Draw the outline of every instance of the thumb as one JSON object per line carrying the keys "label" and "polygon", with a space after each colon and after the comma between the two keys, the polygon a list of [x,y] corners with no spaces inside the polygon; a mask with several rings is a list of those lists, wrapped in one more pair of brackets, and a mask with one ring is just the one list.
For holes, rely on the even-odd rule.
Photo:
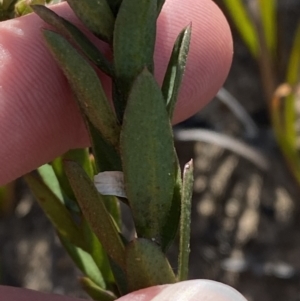
{"label": "thumb", "polygon": [[183,301],[181,300],[188,301],[246,301],[246,299],[237,291],[231,287],[222,283],[210,280],[191,280],[189,281],[179,282],[175,284],[169,285],[164,285],[152,287],[145,289],[140,290],[129,294],[117,300],[118,301],[131,301],[135,300],[142,301]]}

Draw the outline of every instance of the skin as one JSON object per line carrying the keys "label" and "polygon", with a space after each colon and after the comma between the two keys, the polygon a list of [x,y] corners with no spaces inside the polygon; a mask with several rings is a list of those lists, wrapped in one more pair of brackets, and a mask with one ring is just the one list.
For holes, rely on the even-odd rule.
{"label": "skin", "polygon": [[[0,185],[5,184],[49,161],[73,148],[85,147],[89,145],[87,133],[67,82],[48,50],[41,34],[41,29],[47,27],[36,15],[31,15],[0,23],[0,157]],[[158,32],[155,56],[156,69],[155,73],[157,80],[161,84],[174,41],[179,32],[192,21],[192,40],[184,79],[175,113],[173,122],[177,123],[189,117],[201,109],[217,92],[226,78],[231,64],[232,56],[232,41],[229,27],[222,13],[211,0],[167,0],[158,21]],[[0,295],[2,300],[21,301],[42,300],[40,301],[75,301],[79,299],[44,294],[21,289],[0,287]],[[203,280],[182,283],[180,289],[175,285],[150,288],[136,293],[136,299],[131,295],[120,299],[120,301],[133,300],[147,301],[152,299],[168,288],[170,292],[178,295],[178,289],[182,292],[183,288],[192,289]],[[203,287],[194,297],[188,297],[180,300],[198,300],[210,297],[215,301],[236,300],[243,300],[224,297],[224,292],[218,295],[212,288],[207,295],[203,295]],[[74,15],[66,3],[51,7],[54,11],[84,29],[82,25]],[[104,87],[109,95],[110,87],[109,80],[100,74]],[[107,47],[95,40],[100,49],[107,53]],[[168,300],[158,297],[154,300]]]}

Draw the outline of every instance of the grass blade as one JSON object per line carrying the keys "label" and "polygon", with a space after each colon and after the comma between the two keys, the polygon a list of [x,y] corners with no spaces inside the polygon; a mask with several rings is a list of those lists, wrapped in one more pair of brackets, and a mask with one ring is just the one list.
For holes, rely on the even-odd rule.
{"label": "grass blade", "polygon": [[277,42],[277,0],[269,0],[267,1],[263,0],[259,0],[260,13],[261,21],[263,26],[265,41],[266,39],[266,44],[270,54],[272,54],[273,58],[277,57],[276,56]]}
{"label": "grass blade", "polygon": [[[296,153],[296,144],[298,139],[296,130],[295,125],[297,119],[296,106],[295,101],[296,103],[296,92],[291,90],[291,93],[285,97],[284,102],[284,113],[285,127],[284,125],[285,133],[285,138],[290,145]],[[290,85],[293,90],[295,85],[300,82],[300,23],[299,23],[294,39],[287,67],[286,82]]]}
{"label": "grass blade", "polygon": [[223,0],[229,14],[246,45],[249,49],[253,57],[257,58],[259,54],[259,42],[256,30],[254,24],[250,18],[245,6],[242,0]]}
{"label": "grass blade", "polygon": [[300,23],[299,21],[295,35],[288,63],[287,65],[286,82],[292,86],[299,82],[300,78]]}
{"label": "grass blade", "polygon": [[275,130],[276,138],[281,149],[287,162],[289,167],[298,183],[300,183],[300,161],[299,152],[296,146],[296,135],[295,128],[293,128],[291,133],[288,133],[288,129],[290,129],[292,124],[295,126],[295,115],[291,115],[287,114],[286,109],[287,111],[286,105],[291,106],[295,101],[297,91],[293,91],[292,87],[287,84],[283,84],[276,89],[272,102],[271,110],[272,116],[272,122],[274,130]]}

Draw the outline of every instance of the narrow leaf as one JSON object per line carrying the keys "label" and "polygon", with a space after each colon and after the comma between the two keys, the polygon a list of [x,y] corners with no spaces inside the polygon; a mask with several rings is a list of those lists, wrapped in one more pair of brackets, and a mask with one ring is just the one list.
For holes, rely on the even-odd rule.
{"label": "narrow leaf", "polygon": [[96,284],[102,288],[106,289],[106,285],[102,275],[90,254],[89,254],[81,249],[70,243],[67,239],[60,235],[59,236],[62,244],[70,256],[77,266],[83,273],[85,275],[89,277]]}
{"label": "narrow leaf", "polygon": [[[76,238],[71,240],[70,239],[69,236],[64,237],[58,229],[58,233],[61,239],[68,240],[72,243],[73,248],[75,248],[74,243],[90,254],[93,258],[96,264],[100,270],[107,281],[112,281],[112,276],[110,271],[108,259],[99,241],[95,236],[95,235],[88,226],[86,222],[82,217],[79,209],[77,203],[73,200],[75,200],[73,195],[73,199],[65,198],[65,195],[62,193],[61,188],[55,175],[50,165],[45,165],[37,169],[44,182],[49,188],[59,199],[63,203],[69,208],[71,203],[73,210],[72,215],[73,219],[76,219],[81,222],[78,225],[79,230]],[[60,215],[57,215],[56,212],[52,212],[53,218],[60,218]],[[76,210],[73,209],[76,204]],[[50,205],[55,206],[55,203]],[[94,278],[90,274],[90,277]],[[58,211],[60,207],[59,205]]]}
{"label": "narrow leaf", "polygon": [[172,204],[168,215],[165,221],[165,223],[162,229],[161,238],[161,247],[164,253],[165,252],[166,252],[174,240],[178,231],[181,209],[181,193],[182,185],[181,172],[179,164],[177,158],[175,165],[175,176],[176,180],[173,193]]}
{"label": "narrow leaf", "polygon": [[158,14],[159,14],[165,2],[165,0],[157,0],[157,10]]}
{"label": "narrow leaf", "polygon": [[124,121],[121,133],[120,141],[126,193],[132,210],[138,236],[141,237],[160,239],[160,235],[172,204],[172,200],[175,181],[175,161],[172,131],[168,116],[165,108],[163,96],[160,89],[151,73],[145,69],[138,77],[133,86],[130,94],[124,116]]}
{"label": "narrow leaf", "polygon": [[[93,124],[86,119],[86,123],[92,144],[92,148],[95,160],[96,166],[96,173],[107,171],[121,171],[122,169],[120,156],[114,148],[104,140],[102,136],[96,128],[92,125]],[[113,196],[106,196],[104,200],[107,209],[113,218],[117,225],[120,230],[121,228],[121,215],[119,202],[117,198]]]}
{"label": "narrow leaf", "polygon": [[122,0],[107,0],[108,4],[110,7],[115,17],[117,15],[119,8],[122,2]]}
{"label": "narrow leaf", "polygon": [[115,225],[104,204],[104,201],[106,197],[99,194],[94,185],[82,168],[75,162],[69,161],[65,161],[64,164],[66,173],[69,179],[72,188],[83,213],[91,227],[99,239],[107,253],[120,267],[124,267],[124,246],[119,233]]}
{"label": "narrow leaf", "polygon": [[67,194],[64,190],[59,178],[55,172],[53,166],[49,164],[46,164],[38,168],[38,171],[39,175],[42,179],[46,186],[48,186],[50,190],[54,193],[66,208],[73,216],[73,220],[76,215],[77,220],[81,220],[80,214],[80,210],[74,196],[70,190],[70,195]]}
{"label": "narrow leaf", "polygon": [[167,69],[164,79],[162,87],[162,92],[166,101],[167,110],[171,120],[172,118],[176,102],[178,98],[179,89],[180,87],[185,69],[191,36],[191,25],[188,25],[179,35],[174,45]]}
{"label": "narrow leaf", "polygon": [[62,35],[63,35],[84,53],[87,57],[89,59],[105,73],[111,77],[113,73],[112,67],[110,63],[92,42],[74,25],[65,19],[59,16],[53,11],[46,7],[41,5],[32,5],[31,7],[36,14],[47,23],[53,26]]}
{"label": "narrow leaf", "polygon": [[112,292],[105,290],[104,290],[93,282],[92,280],[86,277],[83,277],[79,279],[81,286],[89,295],[93,300],[98,301],[112,301],[117,299],[117,298]]}
{"label": "narrow leaf", "polygon": [[127,245],[126,250],[126,267],[127,275],[129,286],[129,291],[134,291],[148,287],[165,284],[175,283],[176,279],[167,259],[159,247],[155,243],[145,239],[136,239]]}
{"label": "narrow leaf", "polygon": [[[77,162],[85,171],[90,178],[92,179],[94,175],[93,168],[91,163],[89,149],[87,148],[83,149],[74,149],[70,150],[67,152],[62,156],[62,160],[68,160]],[[63,164],[61,161],[61,165]]]}
{"label": "narrow leaf", "polygon": [[112,39],[114,24],[114,17],[112,12],[108,4],[107,5],[107,0],[86,0],[82,1],[74,0],[66,0],[72,9],[78,17],[87,27],[89,29],[96,35],[105,41],[109,43]]}
{"label": "narrow leaf", "polygon": [[188,269],[190,249],[190,235],[191,213],[191,205],[193,189],[193,162],[192,160],[186,164],[184,168],[183,179],[182,203],[181,206],[180,231],[179,253],[178,272],[178,280],[181,281],[187,280],[188,276]]}
{"label": "narrow leaf", "polygon": [[128,288],[128,284],[127,277],[125,273],[126,271],[121,269],[119,265],[117,265],[114,261],[110,260],[110,265],[115,279],[115,283],[117,286],[119,292],[122,296],[127,294],[129,293]]}
{"label": "narrow leaf", "polygon": [[90,121],[85,118],[86,124],[89,134],[92,146],[93,154],[95,159],[96,169],[97,173],[105,171],[121,171],[122,169],[121,161],[120,156],[112,145],[106,142],[101,133],[95,127]]}
{"label": "narrow leaf", "polygon": [[[73,220],[70,213],[63,204],[63,199],[62,195],[60,191],[54,187],[59,187],[57,180],[53,184],[51,188],[48,186],[46,184],[41,177],[34,173],[29,173],[23,177],[32,191],[39,204],[49,219],[61,235],[66,238],[75,245],[85,249],[85,245],[82,239],[82,234],[79,228]],[[49,179],[56,179],[52,169],[52,175],[50,169],[53,168],[49,165],[45,165],[39,168],[41,169],[47,169],[49,173]]]}
{"label": "narrow leaf", "polygon": [[156,29],[157,5],[156,1],[142,0],[123,0],[116,19],[113,42],[114,56],[114,64],[116,76],[118,80],[118,86],[121,92],[127,96],[133,81],[140,72],[146,67],[152,72],[153,70],[153,56],[155,43]]}
{"label": "narrow leaf", "polygon": [[[64,170],[63,165],[63,160],[72,160],[78,163],[86,171],[89,178],[93,179],[93,172],[89,153],[88,149],[74,149],[76,150],[71,150],[62,156],[54,160],[52,163],[53,170],[54,170],[61,187],[68,197],[68,201],[65,201],[67,207],[74,212],[80,212],[80,209],[78,205],[74,194]],[[112,274],[110,270],[109,262],[106,254],[103,249],[103,248],[98,239],[87,224],[86,221],[81,218],[81,222],[80,227],[82,229],[84,238],[83,239],[85,243],[85,249],[91,256],[98,267],[102,274],[104,279],[107,281],[113,282],[113,278]],[[85,273],[92,279],[94,279],[89,273]],[[112,215],[115,219],[116,214]],[[118,216],[118,221],[120,218],[119,213]],[[95,279],[94,281],[99,284]],[[77,254],[77,251],[74,252]],[[81,262],[80,257],[79,260]]]}
{"label": "narrow leaf", "polygon": [[52,161],[51,165],[59,183],[61,188],[65,194],[69,198],[66,204],[68,208],[75,212],[79,212],[78,206],[76,202],[74,194],[63,168],[63,161],[64,159],[76,161],[80,166],[82,166],[89,176],[91,178],[93,178],[93,170],[88,149],[75,149],[69,151],[62,156],[57,158],[53,161]]}
{"label": "narrow leaf", "polygon": [[99,240],[95,234],[92,230],[87,221],[84,219],[82,223],[82,227],[84,234],[84,238],[86,242],[88,253],[90,254],[101,273],[106,282],[109,286],[109,284],[114,282],[114,277],[113,277],[108,256]]}
{"label": "narrow leaf", "polygon": [[120,128],[118,124],[115,116],[109,104],[100,81],[95,71],[90,65],[73,47],[66,39],[56,33],[49,31],[44,31],[44,35],[54,56],[58,62],[69,82],[76,96],[79,105],[82,110],[87,116],[93,125],[100,131],[104,138],[110,142],[115,148],[118,148]]}

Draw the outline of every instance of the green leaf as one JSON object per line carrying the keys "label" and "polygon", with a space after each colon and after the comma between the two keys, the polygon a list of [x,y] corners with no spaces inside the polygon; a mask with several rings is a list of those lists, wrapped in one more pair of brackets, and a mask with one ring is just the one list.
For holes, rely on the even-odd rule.
{"label": "green leaf", "polygon": [[63,236],[59,235],[62,244],[72,259],[80,270],[82,271],[84,275],[88,276],[92,281],[103,289],[107,288],[106,287],[105,281],[98,267],[90,254],[86,252],[72,244],[65,238]]}
{"label": "green leaf", "polygon": [[82,228],[84,233],[84,238],[86,242],[88,253],[90,254],[101,273],[107,284],[114,283],[114,279],[110,266],[109,258],[108,258],[107,254],[104,249],[99,240],[95,234],[91,229],[86,220],[83,220],[82,224]]}
{"label": "green leaf", "polygon": [[[39,168],[39,172],[44,182],[42,182],[45,186],[43,195],[37,191],[37,186],[31,178],[32,175],[27,175],[25,178],[33,192],[36,196],[40,204],[48,217],[56,227],[61,238],[66,244],[68,239],[72,245],[74,250],[72,252],[82,253],[76,249],[75,245],[81,248],[91,255],[107,281],[112,281],[112,277],[109,265],[108,260],[99,241],[87,226],[85,222],[80,215],[76,218],[81,219],[80,226],[75,225],[77,232],[76,232],[68,227],[64,227],[61,225],[72,223],[70,212],[61,204],[66,200],[63,200],[64,196],[57,180],[51,166],[49,165],[45,165]],[[88,274],[94,281],[100,285],[100,282],[88,273]],[[70,254],[76,263],[79,264],[74,258],[74,254]],[[50,195],[46,199],[46,193]],[[56,199],[52,198],[55,194]],[[69,254],[70,250],[71,246],[69,246]]]}
{"label": "green leaf", "polygon": [[30,0],[32,1],[24,0],[21,0],[17,1],[13,1],[16,2],[14,9],[15,9],[15,16],[18,17],[26,15],[32,12],[31,4],[32,5],[41,5],[41,6],[46,4],[45,0]]}
{"label": "green leaf", "polygon": [[46,7],[41,5],[32,5],[31,7],[36,14],[47,23],[53,26],[60,34],[65,36],[68,40],[78,47],[87,57],[90,60],[106,74],[112,77],[113,73],[111,64],[92,42],[74,25],[65,19],[59,16],[54,12]]}
{"label": "green leaf", "polygon": [[155,243],[150,241],[146,239],[136,239],[128,244],[126,248],[126,265],[127,277],[129,285],[129,291],[134,291],[148,287],[165,284],[175,283],[176,279],[167,259],[159,247]]}
{"label": "green leaf", "polygon": [[180,87],[185,69],[191,36],[191,25],[188,25],[179,35],[174,45],[170,60],[169,61],[166,73],[164,79],[162,87],[162,92],[166,101],[167,110],[171,120],[172,118],[176,102],[178,98],[179,89]]}
{"label": "green leaf", "polygon": [[119,8],[122,2],[122,0],[107,0],[108,4],[110,7],[115,17],[117,15]]}
{"label": "green leaf", "polygon": [[[284,109],[285,131],[285,135],[284,139],[286,139],[293,151],[297,153],[296,149],[296,145],[298,137],[297,132],[295,125],[297,121],[297,113],[295,109],[297,99],[295,93],[291,93],[285,97],[284,102]],[[287,67],[286,81],[292,88],[300,82],[300,22],[297,28],[288,62]]]}
{"label": "green leaf", "polygon": [[[119,155],[113,147],[104,140],[98,130],[86,119],[86,123],[91,140],[93,152],[96,163],[96,171],[97,173],[105,171],[122,171],[121,160]],[[117,197],[111,196],[106,196],[104,200],[107,209],[114,219],[119,229],[121,229],[121,215],[119,203]]]}
{"label": "green leaf", "polygon": [[300,183],[300,161],[299,152],[296,146],[296,141],[297,137],[295,129],[295,119],[296,117],[294,109],[293,111],[293,106],[296,100],[295,90],[293,90],[291,86],[287,84],[283,84],[276,89],[272,102],[271,110],[272,116],[272,122],[278,143],[290,168],[298,183]]}
{"label": "green leaf", "polygon": [[41,177],[44,182],[49,188],[58,198],[70,213],[75,215],[80,212],[80,210],[75,200],[74,196],[66,194],[66,193],[61,185],[53,167],[49,164],[46,164],[38,168],[38,172],[40,177]]}
{"label": "green leaf", "polygon": [[182,202],[181,207],[180,230],[179,254],[178,271],[178,280],[181,281],[187,280],[188,276],[188,268],[190,249],[190,235],[191,213],[191,205],[193,189],[193,162],[192,160],[186,164],[184,168],[183,177],[183,181]]}
{"label": "green leaf", "polygon": [[115,278],[115,282],[117,286],[118,290],[122,296],[127,294],[129,293],[128,288],[127,278],[125,272],[125,270],[122,270],[120,266],[115,263],[114,261],[110,260],[110,265]]}
{"label": "green leaf", "polygon": [[104,290],[96,284],[90,279],[86,277],[83,277],[79,279],[81,286],[89,295],[93,300],[98,301],[112,301],[117,299],[117,297],[112,293],[110,291]]}
{"label": "green leaf", "polygon": [[266,41],[267,48],[274,58],[276,57],[277,41],[277,0],[269,0],[267,1],[263,0],[259,0],[258,3],[260,7],[260,15],[263,27],[264,32],[264,36]]}
{"label": "green leaf", "polygon": [[63,168],[63,161],[64,159],[76,161],[80,165],[82,166],[89,176],[92,179],[94,174],[93,172],[93,168],[89,157],[89,153],[88,149],[74,149],[67,152],[67,153],[51,162],[51,165],[53,169],[61,188],[67,197],[68,198],[65,203],[67,207],[71,210],[75,212],[80,212],[73,192]]}
{"label": "green leaf", "polygon": [[123,0],[116,19],[113,42],[114,56],[114,62],[115,72],[118,82],[117,82],[119,90],[127,97],[128,94],[134,80],[141,71],[146,67],[153,73],[153,57],[155,42],[156,30],[157,5],[156,1],[142,0]]}
{"label": "green leaf", "polygon": [[259,41],[257,33],[254,25],[252,21],[242,0],[223,0],[223,4],[224,3],[229,13],[231,18],[240,34],[246,45],[249,49],[252,55],[257,58],[259,54]]}
{"label": "green leaf", "polygon": [[158,14],[159,14],[165,2],[165,0],[157,0],[157,8]]}
{"label": "green leaf", "polygon": [[153,76],[146,68],[138,77],[134,83],[128,99],[128,103],[125,112],[123,125],[120,138],[121,152],[124,173],[125,189],[132,212],[138,236],[141,237],[154,238],[160,240],[162,228],[169,213],[172,203],[173,192],[175,183],[175,161],[172,131],[168,116],[165,107],[162,93]]}
{"label": "green leaf", "polygon": [[299,82],[300,80],[300,23],[299,21],[297,28],[293,42],[293,43],[287,66],[286,82],[291,85],[293,86]]}
{"label": "green leaf", "polygon": [[115,149],[111,144],[107,143],[101,134],[93,125],[89,120],[86,120],[86,123],[90,138],[92,144],[92,148],[95,160],[97,173],[104,171],[122,171],[122,168],[120,156]]}
{"label": "green leaf", "polygon": [[174,240],[178,231],[181,209],[181,193],[182,185],[181,172],[177,157],[176,155],[175,172],[175,177],[176,181],[175,183],[171,207],[168,215],[166,218],[165,223],[162,229],[161,238],[161,247],[164,253],[166,252]]}
{"label": "green leaf", "polygon": [[[298,151],[296,145],[298,137],[295,125],[297,119],[297,115],[295,109],[295,104],[297,100],[297,95],[296,97],[297,90],[296,86],[300,81],[300,24],[299,22],[295,35],[287,66],[286,81],[288,84],[288,93],[277,96],[278,92],[274,95],[272,106],[272,119],[276,135],[276,137],[288,163],[290,168],[298,182],[300,182],[300,160]],[[280,91],[279,87],[278,91]]]}
{"label": "green leaf", "polygon": [[79,106],[96,128],[100,131],[104,138],[108,141],[117,149],[119,144],[119,135],[120,127],[112,110],[109,104],[100,81],[94,69],[90,65],[73,47],[67,40],[58,34],[50,31],[44,31],[44,35],[54,56],[58,62],[69,82],[76,96]]}
{"label": "green leaf", "polygon": [[87,27],[90,30],[96,35],[102,39],[107,42],[111,42],[112,40],[114,25],[114,17],[112,12],[106,0],[86,0],[82,1],[74,0],[66,0],[72,9],[78,17]]}
{"label": "green leaf", "polygon": [[[77,162],[85,171],[90,178],[92,179],[94,175],[93,168],[91,163],[89,149],[87,148],[83,149],[74,149],[70,150],[62,156],[62,160],[68,160]],[[63,164],[61,161],[61,168],[63,168]]]}
{"label": "green leaf", "polygon": [[107,253],[120,267],[124,268],[124,246],[119,233],[115,225],[104,204],[106,196],[102,196],[96,189],[93,183],[81,167],[76,162],[70,161],[65,161],[64,164],[66,173],[77,200],[85,217],[96,235],[99,239]]}
{"label": "green leaf", "polygon": [[52,223],[60,234],[71,242],[75,245],[85,250],[85,244],[82,239],[83,235],[80,229],[73,220],[71,214],[63,204],[63,195],[60,189],[59,184],[56,178],[52,168],[50,165],[44,165],[38,169],[41,174],[42,174],[43,178],[42,178],[35,173],[30,173],[24,176],[26,182],[32,191],[39,204],[45,213],[48,218]]}
{"label": "green leaf", "polygon": [[125,97],[125,96],[119,88],[118,86],[117,79],[114,78],[112,81],[112,96],[115,110],[118,121],[122,124],[124,111],[125,111],[127,97]]}
{"label": "green leaf", "polygon": [[[71,187],[68,179],[65,173],[63,166],[63,160],[72,160],[78,163],[88,174],[89,178],[93,179],[93,175],[94,175],[89,153],[88,149],[75,149],[71,150],[62,156],[56,159],[52,162],[52,166],[63,190],[67,195],[69,199],[74,200],[71,207],[72,211],[76,212],[80,212],[75,196]],[[81,229],[83,229],[83,234],[86,247],[85,250],[87,250],[94,260],[102,274],[104,279],[107,281],[113,282],[113,279],[108,260],[107,256],[103,249],[103,248],[98,239],[87,224],[85,220],[82,220],[81,225]],[[117,216],[120,222],[120,212],[115,212],[116,208],[115,210],[111,210],[113,214],[111,215],[115,218]],[[90,275],[86,274],[92,279],[94,278]],[[69,209],[69,202],[67,202],[67,206]],[[109,203],[110,207],[114,205]],[[76,208],[74,209],[75,204],[76,204]],[[95,279],[94,281],[99,284]]]}

